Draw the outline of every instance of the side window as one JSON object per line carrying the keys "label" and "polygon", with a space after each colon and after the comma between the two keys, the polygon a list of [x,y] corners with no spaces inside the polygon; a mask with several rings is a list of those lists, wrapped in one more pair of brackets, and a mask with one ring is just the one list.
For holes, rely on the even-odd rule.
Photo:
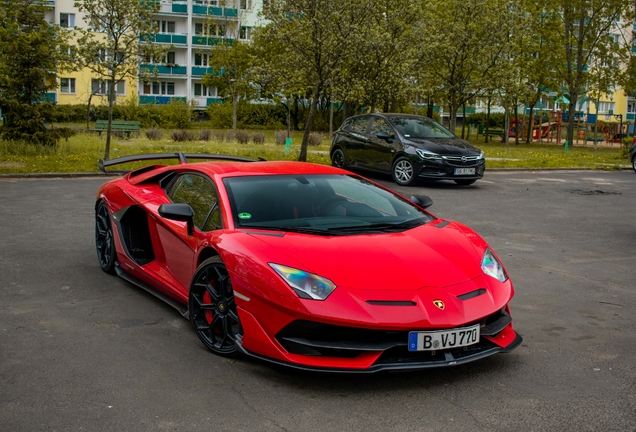
{"label": "side window", "polygon": [[387,122],[383,119],[379,118],[374,118],[372,124],[371,123],[370,135],[374,136],[381,132],[386,132],[390,136],[394,134],[392,129]]}
{"label": "side window", "polygon": [[166,194],[175,203],[185,203],[191,206],[194,212],[194,225],[202,231],[210,231],[221,227],[221,220],[217,193],[213,185],[207,179],[202,176],[194,174],[186,174],[179,177]]}
{"label": "side window", "polygon": [[350,130],[353,132],[363,134],[366,132],[366,129],[368,121],[368,117],[364,116],[365,117],[361,117],[353,119],[351,125]]}

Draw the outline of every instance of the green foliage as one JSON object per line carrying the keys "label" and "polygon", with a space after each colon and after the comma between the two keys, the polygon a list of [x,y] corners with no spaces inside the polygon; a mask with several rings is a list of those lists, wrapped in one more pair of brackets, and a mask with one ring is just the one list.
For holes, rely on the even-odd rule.
{"label": "green foliage", "polygon": [[47,92],[56,89],[57,69],[63,66],[67,56],[62,53],[65,46],[66,34],[60,31],[59,27],[50,25],[45,18],[46,7],[39,0],[0,0],[0,105],[6,122],[0,129],[0,138],[7,140],[31,140],[44,145],[51,145],[55,143],[55,137],[50,134],[45,125],[50,120],[51,104],[41,102]]}
{"label": "green foliage", "polygon": [[[504,117],[505,117],[503,113],[491,113],[488,124],[489,127],[502,128],[504,127]],[[467,123],[474,125],[486,125],[487,115],[486,113],[477,113],[471,115],[467,119]]]}
{"label": "green foliage", "polygon": [[193,105],[180,100],[173,100],[166,104],[163,108],[165,115],[168,120],[168,127],[182,129],[186,129],[190,128],[193,114]]}
{"label": "green foliage", "polygon": [[[237,107],[237,127],[243,128],[248,127],[280,128],[285,124],[286,114],[286,108],[280,105],[239,103]],[[229,103],[213,104],[208,106],[207,111],[212,127],[217,128],[230,128],[233,126],[232,117],[232,105]]]}

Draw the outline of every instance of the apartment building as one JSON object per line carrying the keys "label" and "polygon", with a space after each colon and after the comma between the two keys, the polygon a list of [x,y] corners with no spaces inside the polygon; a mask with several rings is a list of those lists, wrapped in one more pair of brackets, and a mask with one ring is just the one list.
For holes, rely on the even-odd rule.
{"label": "apartment building", "polygon": [[[193,101],[197,108],[202,109],[209,105],[220,101],[216,88],[208,88],[201,83],[203,76],[211,71],[208,65],[210,53],[221,40],[232,41],[237,40],[250,41],[254,27],[260,24],[259,13],[262,7],[262,0],[161,0],[160,10],[154,16],[157,33],[149,36],[154,42],[171,46],[164,59],[148,59],[141,67],[158,73],[147,82],[132,80],[116,83],[117,103],[122,103],[130,98],[138,98],[139,104],[165,104],[173,100]],[[92,77],[89,69],[76,72],[60,74],[57,91],[47,94],[47,99],[62,104],[85,104],[91,96],[93,104],[107,103],[108,83]],[[84,25],[84,16],[74,5],[74,0],[45,0],[48,9],[47,16],[48,21],[70,29]]]}

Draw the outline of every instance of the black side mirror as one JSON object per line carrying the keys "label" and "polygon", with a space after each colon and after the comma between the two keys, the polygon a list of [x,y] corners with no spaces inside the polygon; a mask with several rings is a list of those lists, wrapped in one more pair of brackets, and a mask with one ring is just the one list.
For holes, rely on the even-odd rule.
{"label": "black side mirror", "polygon": [[429,207],[433,204],[433,202],[431,198],[427,196],[422,195],[420,196],[411,196],[410,199],[411,202],[425,209]]}
{"label": "black side mirror", "polygon": [[158,208],[158,212],[161,217],[172,220],[179,221],[185,221],[187,224],[187,232],[189,236],[194,235],[194,224],[193,220],[194,216],[194,212],[190,205],[181,203],[174,204],[163,204]]}
{"label": "black side mirror", "polygon": [[392,141],[393,141],[391,137],[387,132],[383,131],[380,132],[376,134],[376,136],[379,139],[385,140],[388,143],[392,143]]}

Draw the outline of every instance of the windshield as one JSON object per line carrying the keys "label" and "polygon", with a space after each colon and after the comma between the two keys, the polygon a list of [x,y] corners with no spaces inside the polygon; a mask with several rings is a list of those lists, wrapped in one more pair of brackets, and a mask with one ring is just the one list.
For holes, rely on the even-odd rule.
{"label": "windshield", "polygon": [[393,117],[389,119],[394,126],[405,138],[416,139],[454,138],[454,135],[449,131],[439,124],[427,118],[417,118]]}
{"label": "windshield", "polygon": [[230,200],[235,226],[239,228],[257,228],[325,235],[342,235],[354,233],[395,232],[403,231],[423,224],[434,219],[430,215],[409,202],[361,178],[345,175],[270,175],[225,178],[224,181]]}

